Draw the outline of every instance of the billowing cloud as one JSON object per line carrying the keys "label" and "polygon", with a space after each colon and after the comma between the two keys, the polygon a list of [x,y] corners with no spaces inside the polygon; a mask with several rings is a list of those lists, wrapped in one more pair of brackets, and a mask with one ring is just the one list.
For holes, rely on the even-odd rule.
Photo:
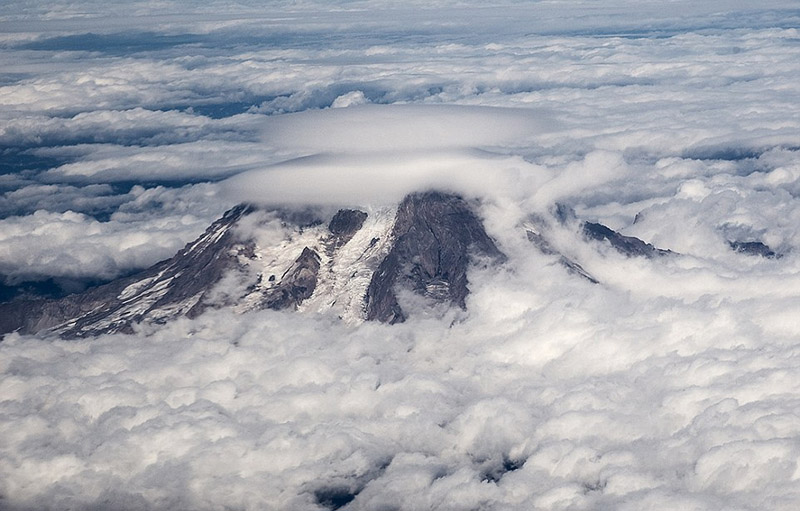
{"label": "billowing cloud", "polygon": [[[794,341],[798,326],[784,320],[777,330],[778,310],[762,321],[755,312],[786,300],[765,295],[689,302],[575,280],[528,246],[527,258],[514,258],[508,268],[472,274],[468,316],[410,320],[404,325],[347,327],[333,318],[263,312],[237,317],[222,311],[129,335],[68,342],[10,336],[2,343],[3,490],[11,506],[121,506],[135,509],[239,507],[245,509],[321,509],[331,498],[352,499],[351,509],[372,509],[394,502],[401,509],[434,508],[439,503],[460,507],[479,502],[485,509],[576,508],[610,507],[658,510],[669,504],[708,509],[763,506],[789,510],[797,497],[797,364]],[[694,278],[690,270],[672,277],[688,283]],[[515,241],[508,235],[503,248],[512,252]]]}
{"label": "billowing cloud", "polygon": [[[347,205],[392,201],[417,188],[436,187],[483,199],[480,215],[509,260],[504,266],[471,271],[468,311],[416,310],[403,325],[345,325],[336,318],[265,311],[239,316],[224,310],[120,335],[74,341],[7,335],[0,344],[0,509],[331,509],[347,503],[346,509],[796,509],[798,500],[799,338],[800,57],[797,4],[791,0],[678,2],[503,2],[502,6],[469,1],[415,2],[400,8],[382,0],[319,2],[213,1],[188,14],[184,2],[12,1],[0,4],[0,188],[0,272],[17,279],[54,277],[107,278],[167,257],[237,201]],[[555,258],[536,252],[520,227],[534,215],[548,219],[555,201],[573,207],[580,218],[598,221],[677,253],[667,258],[629,259],[552,221],[551,243],[603,283],[591,284],[566,273]],[[783,257],[767,258],[734,252],[729,242],[763,242]]]}
{"label": "billowing cloud", "polygon": [[[170,257],[204,230],[212,219],[221,214],[225,207],[225,203],[215,199],[215,193],[205,184],[176,190],[160,188],[145,189],[137,186],[125,196],[122,204],[116,205],[116,210],[106,221],[99,221],[91,216],[73,211],[51,212],[41,209],[29,215],[8,217],[0,220],[0,272],[6,283],[12,284],[28,280],[42,280],[50,277],[76,279],[109,279],[149,266],[158,261]],[[47,200],[47,196],[61,190],[37,189],[30,193],[43,193],[45,197],[38,201]],[[19,201],[15,196],[9,199]]]}

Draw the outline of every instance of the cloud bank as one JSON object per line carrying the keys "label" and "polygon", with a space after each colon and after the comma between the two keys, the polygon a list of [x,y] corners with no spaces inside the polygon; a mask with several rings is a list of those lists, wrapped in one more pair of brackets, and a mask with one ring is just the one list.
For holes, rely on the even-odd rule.
{"label": "cloud bank", "polygon": [[[71,342],[9,334],[0,345],[0,509],[330,509],[608,509],[795,510],[800,500],[798,350],[800,144],[798,10],[794,1],[769,0],[750,7],[729,0],[661,2],[440,2],[389,9],[387,2],[210,2],[188,13],[184,2],[10,1],[0,5],[0,271],[17,280],[57,276],[112,277],[168,256],[237,201],[350,205],[390,201],[415,188],[436,186],[483,199],[481,216],[509,259],[506,266],[471,272],[468,312],[415,310],[407,324],[346,326],[333,317],[262,312],[239,317],[223,311],[123,335]],[[558,200],[578,214],[680,254],[664,260],[625,259],[605,245],[586,242],[567,227],[553,229],[551,242],[603,283],[595,286],[567,274],[553,257],[537,253],[519,227],[534,214],[545,218]],[[730,241],[762,241],[783,257],[768,259],[734,252]]]}
{"label": "cloud bank", "polygon": [[[798,497],[797,332],[786,298],[762,296],[687,301],[630,288],[597,286],[570,278],[557,264],[527,248],[527,259],[515,257],[512,267],[472,275],[469,314],[447,328],[454,317],[424,319],[424,311],[404,325],[346,327],[334,319],[265,312],[236,317],[222,311],[132,335],[68,342],[9,336],[3,343],[3,493],[12,505],[46,508],[78,506],[136,509],[235,507],[245,509],[324,509],[331,498],[354,498],[347,509],[373,509],[401,503],[398,508],[571,509],[663,509],[664,505],[708,509],[792,509]],[[671,278],[692,281],[688,270]]]}
{"label": "cloud bank", "polygon": [[[121,199],[114,213],[105,221],[100,221],[88,215],[70,210],[53,212],[40,209],[30,215],[6,217],[0,220],[0,273],[3,283],[12,285],[27,281],[40,281],[51,277],[84,280],[108,280],[149,266],[155,262],[172,256],[187,243],[203,232],[208,225],[207,218],[223,213],[213,199],[216,192],[203,185],[195,185],[174,190],[156,187],[148,190],[136,186]],[[54,186],[37,192],[52,198],[54,193],[61,198],[51,205],[56,211],[65,209],[59,201],[66,200],[68,205],[75,205],[76,198],[64,197],[64,190]],[[87,192],[72,189],[72,194],[85,198]],[[203,206],[197,205],[205,198],[210,203]]]}

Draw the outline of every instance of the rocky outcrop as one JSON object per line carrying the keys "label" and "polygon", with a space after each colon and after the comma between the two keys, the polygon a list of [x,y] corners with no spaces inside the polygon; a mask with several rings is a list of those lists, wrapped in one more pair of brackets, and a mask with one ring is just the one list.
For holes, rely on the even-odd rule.
{"label": "rocky outcrop", "polygon": [[467,294],[467,269],[472,256],[482,256],[497,262],[503,260],[504,256],[486,233],[482,224],[465,201],[457,196],[436,192],[410,194],[400,204],[392,233],[394,242],[391,250],[373,275],[366,296],[366,319],[390,323],[402,322],[407,318],[397,299],[397,291],[401,287],[439,302],[446,302],[464,308]]}
{"label": "rocky outcrop", "polygon": [[579,276],[595,284],[599,284],[598,280],[589,273],[577,262],[558,250],[550,241],[550,237],[554,237],[554,226],[560,226],[568,231],[573,232],[577,229],[584,240],[601,242],[609,245],[617,251],[629,257],[643,257],[650,258],[674,254],[669,250],[660,249],[638,238],[624,235],[600,223],[580,221],[572,208],[564,204],[557,203],[552,211],[552,217],[536,215],[531,216],[525,224],[527,239],[544,254],[558,256],[558,262],[572,274]]}
{"label": "rocky outcrop", "polygon": [[758,241],[745,242],[739,241],[730,241],[729,244],[730,248],[736,252],[748,255],[758,256],[770,259],[779,258],[782,256],[776,253],[768,246],[762,242]]}
{"label": "rocky outcrop", "polygon": [[339,210],[326,225],[317,218],[309,219],[307,212],[273,212],[271,218],[278,218],[286,236],[277,246],[258,246],[257,235],[259,216],[247,221],[249,236],[238,228],[243,218],[257,211],[253,206],[236,206],[211,225],[206,232],[171,258],[137,274],[61,299],[16,301],[0,305],[0,333],[16,331],[23,333],[49,331],[71,338],[130,331],[139,322],[160,323],[178,316],[195,317],[209,308],[229,306],[240,312],[256,309],[296,309],[321,291],[332,295],[315,297],[313,310],[320,310],[320,304],[351,304],[348,309],[364,319],[393,323],[406,318],[396,296],[402,288],[436,302],[465,307],[467,293],[467,269],[474,255],[498,262],[504,258],[467,202],[454,195],[432,192],[410,195],[400,204],[396,214],[386,214],[356,239],[368,217],[366,212],[350,209]]}
{"label": "rocky outcrop", "polygon": [[180,314],[196,316],[204,310],[202,299],[206,292],[237,264],[238,255],[252,250],[252,243],[241,243],[235,238],[233,226],[244,216],[253,210],[248,206],[237,206],[213,223],[198,239],[190,243],[174,256],[132,276],[116,280],[81,293],[54,300],[28,300],[0,305],[0,333],[15,331],[30,333],[46,330],[53,330],[68,338],[83,337],[105,333],[130,332],[132,324],[145,320],[160,322]]}
{"label": "rocky outcrop", "polygon": [[274,310],[279,310],[289,308],[295,308],[312,295],[315,289],[320,268],[320,256],[314,251],[305,246],[302,253],[288,270],[282,275],[279,283],[268,291],[263,302],[263,307]]}
{"label": "rocky outcrop", "polygon": [[333,241],[335,246],[340,246],[346,244],[362,226],[367,217],[367,213],[362,211],[349,209],[340,209],[333,217],[329,223],[328,228],[331,235],[331,241]]}
{"label": "rocky outcrop", "polygon": [[581,277],[596,285],[600,282],[591,275],[579,264],[556,250],[544,236],[529,227],[526,230],[527,239],[532,243],[545,255],[553,255],[558,256],[559,263],[570,273]]}
{"label": "rocky outcrop", "polygon": [[[173,257],[137,274],[59,299],[26,299],[0,304],[0,333],[15,331],[26,333],[48,331],[70,338],[131,331],[136,323],[162,323],[178,316],[196,317],[209,308],[229,307],[238,312],[261,309],[331,312],[349,323],[369,320],[392,323],[405,321],[409,312],[402,307],[419,296],[417,307],[441,304],[465,308],[468,294],[468,268],[477,261],[495,265],[506,259],[486,232],[471,203],[455,195],[433,191],[408,195],[395,210],[388,208],[368,212],[342,208],[325,223],[323,215],[310,209],[267,211],[243,204],[232,209]],[[532,217],[523,225],[528,239],[543,254],[552,256],[571,273],[595,284],[599,282],[577,262],[576,252],[559,242],[556,228],[587,240],[601,242],[628,256],[652,258],[672,254],[635,237],[625,236],[600,223],[579,221],[571,208],[558,204],[551,217]],[[733,242],[729,246],[737,252],[769,258],[781,257],[761,242]]]}
{"label": "rocky outcrop", "polygon": [[583,224],[582,231],[587,238],[608,243],[616,250],[628,256],[648,257],[649,258],[671,254],[672,252],[668,250],[660,249],[635,237],[625,236],[615,231],[600,223],[584,222]]}

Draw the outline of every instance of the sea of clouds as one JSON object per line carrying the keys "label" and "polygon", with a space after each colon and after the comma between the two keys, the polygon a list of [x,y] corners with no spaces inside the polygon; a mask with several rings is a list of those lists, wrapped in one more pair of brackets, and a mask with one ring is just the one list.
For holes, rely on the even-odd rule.
{"label": "sea of clouds", "polygon": [[[11,1],[0,6],[0,274],[7,286],[50,278],[95,281],[126,274],[170,256],[236,202],[354,206],[388,204],[414,189],[438,187],[482,200],[479,214],[509,260],[501,267],[471,271],[467,312],[416,309],[404,325],[345,325],[333,317],[263,311],[238,316],[224,310],[120,335],[75,341],[9,334],[0,343],[0,510],[145,510],[366,509],[595,509],[796,510],[800,502],[800,318],[800,8],[789,0],[687,2],[416,2],[208,2],[189,11],[183,2]],[[667,258],[629,259],[600,244],[586,243],[566,227],[553,227],[551,242],[601,282],[598,286],[576,277],[528,243],[522,225],[534,218],[548,218],[556,201],[572,207],[580,218],[599,222],[677,253]],[[735,253],[730,241],[762,241],[782,256],[770,259]]]}

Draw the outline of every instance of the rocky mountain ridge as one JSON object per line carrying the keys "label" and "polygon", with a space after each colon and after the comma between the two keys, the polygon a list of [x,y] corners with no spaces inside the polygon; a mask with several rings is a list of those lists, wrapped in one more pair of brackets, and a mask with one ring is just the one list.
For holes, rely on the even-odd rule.
{"label": "rocky mountain ridge", "polygon": [[[131,332],[137,323],[164,323],[178,316],[195,317],[210,308],[229,307],[238,312],[262,309],[333,313],[346,322],[377,321],[391,324],[407,320],[402,298],[410,296],[427,306],[445,305],[466,308],[469,266],[473,264],[496,265],[507,259],[486,231],[472,203],[449,193],[431,191],[407,195],[397,207],[372,210],[341,209],[326,221],[321,214],[271,210],[245,204],[234,207],[176,255],[134,275],[58,299],[26,299],[0,304],[0,334],[15,331],[22,333],[52,332],[68,339],[120,332]],[[599,281],[551,242],[554,225],[574,231],[588,243],[602,243],[629,257],[666,257],[674,254],[595,222],[579,221],[571,209],[558,205],[550,219],[535,217],[522,226],[533,247],[548,256],[553,256],[567,271],[596,285]],[[770,258],[779,257],[762,243],[730,243],[733,251]]]}
{"label": "rocky mountain ridge", "polygon": [[339,210],[326,225],[318,219],[304,222],[245,204],[233,208],[174,256],[132,276],[56,300],[22,300],[0,305],[0,332],[34,333],[46,330],[70,338],[131,331],[138,322],[162,323],[179,316],[195,317],[210,307],[231,307],[240,312],[259,309],[332,310],[347,321],[376,320],[390,324],[407,319],[396,294],[403,289],[437,302],[464,307],[467,294],[467,269],[474,256],[494,263],[505,259],[466,200],[451,194],[427,192],[408,195],[394,211],[388,209],[371,213],[349,209]]}

